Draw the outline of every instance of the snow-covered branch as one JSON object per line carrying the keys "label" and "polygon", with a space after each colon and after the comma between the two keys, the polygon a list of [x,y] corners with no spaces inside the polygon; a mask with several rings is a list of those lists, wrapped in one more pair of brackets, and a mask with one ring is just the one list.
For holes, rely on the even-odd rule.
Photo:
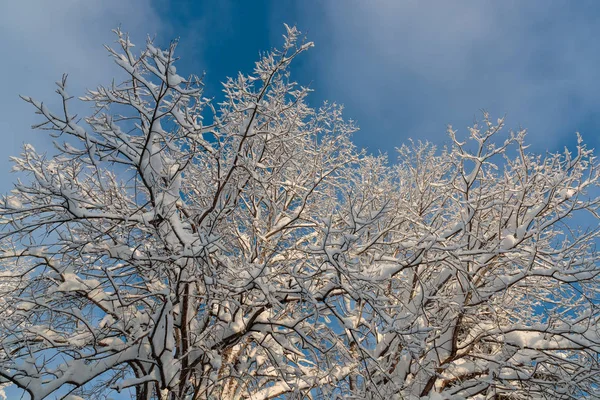
{"label": "snow-covered branch", "polygon": [[14,383],[38,400],[65,390],[84,398],[99,398],[111,391],[132,390],[139,400],[321,398],[378,399],[595,398],[600,395],[599,260],[595,247],[598,236],[598,165],[592,153],[579,141],[575,152],[542,156],[528,154],[523,131],[504,134],[504,120],[492,121],[488,114],[464,136],[449,128],[450,146],[440,151],[428,143],[411,143],[398,149],[397,164],[356,150],[349,137],[357,128],[342,118],[342,107],[328,103],[314,110],[306,102],[310,91],[291,80],[288,65],[313,44],[303,41],[296,28],[287,27],[283,49],[264,54],[250,75],[241,74],[223,83],[225,99],[217,105],[204,98],[201,78],[178,76],[175,41],[164,51],[150,42],[137,54],[127,35],[116,29],[118,49],[106,48],[128,77],[125,83],[96,88],[81,99],[94,105],[91,115],[81,120],[70,114],[66,76],[57,85],[63,104],[61,112],[50,111],[42,102],[23,96],[43,119],[35,127],[51,130],[57,141],[53,155],[41,154],[28,144],[14,161],[14,170],[24,177],[0,201],[0,383]]}

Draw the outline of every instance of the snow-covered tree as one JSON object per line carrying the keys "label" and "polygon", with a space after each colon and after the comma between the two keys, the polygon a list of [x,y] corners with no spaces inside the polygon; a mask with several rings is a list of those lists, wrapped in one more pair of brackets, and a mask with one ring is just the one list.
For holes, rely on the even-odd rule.
{"label": "snow-covered tree", "polygon": [[43,120],[35,127],[52,131],[57,143],[53,155],[41,154],[27,144],[13,167],[23,176],[0,202],[0,314],[0,383],[14,383],[36,400],[57,394],[98,400],[127,389],[137,400],[248,399],[576,399],[600,397],[599,256],[594,249],[598,234],[598,163],[580,140],[574,151],[537,157],[526,150],[523,132],[502,134],[503,120],[493,121],[486,115],[462,140],[449,128],[450,145],[442,151],[421,142],[400,148],[396,165],[356,150],[350,140],[354,125],[342,119],[340,106],[327,103],[315,110],[305,103],[309,90],[290,80],[288,66],[312,44],[300,40],[297,29],[288,27],[283,48],[263,55],[251,75],[239,75],[224,83],[225,100],[217,105],[204,97],[199,77],[182,78],[175,70],[175,43],[164,51],[150,43],[137,55],[127,36],[117,30],[119,50],[107,49],[129,78],[125,82],[92,90],[83,99],[95,107],[90,116],[81,120],[70,114],[65,78],[57,86],[64,105],[59,113],[26,96]]}

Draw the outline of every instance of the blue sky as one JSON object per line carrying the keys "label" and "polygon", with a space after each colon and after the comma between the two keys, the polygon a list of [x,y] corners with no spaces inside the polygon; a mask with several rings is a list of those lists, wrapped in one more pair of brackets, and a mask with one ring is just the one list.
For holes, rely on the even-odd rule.
{"label": "blue sky", "polygon": [[[462,132],[485,108],[495,117],[506,114],[508,128],[528,127],[532,152],[554,151],[572,142],[577,130],[591,147],[597,147],[600,124],[600,47],[593,42],[600,34],[600,4],[594,1],[561,2],[531,1],[364,1],[342,0],[320,1],[230,1],[104,0],[100,3],[79,0],[32,0],[4,2],[0,15],[0,42],[5,61],[0,64],[0,75],[6,78],[0,96],[0,128],[3,144],[0,148],[0,190],[10,189],[8,156],[18,153],[23,142],[32,142],[36,148],[44,149],[51,142],[43,132],[31,132],[29,126],[37,120],[31,108],[17,97],[23,93],[57,106],[54,84],[65,71],[70,74],[70,93],[81,96],[88,87],[109,83],[119,70],[107,57],[102,45],[114,43],[110,30],[119,25],[141,45],[149,33],[160,45],[179,37],[180,72],[200,74],[206,72],[206,96],[220,96],[220,82],[241,70],[249,73],[260,52],[281,44],[284,23],[295,24],[317,45],[294,64],[294,79],[316,90],[310,100],[316,105],[325,99],[346,105],[346,116],[357,121],[361,131],[354,135],[356,144],[373,152],[384,151],[390,153],[409,138],[425,139],[441,145],[446,141],[445,126],[451,124]],[[75,109],[83,116],[88,107],[82,104]]]}
{"label": "blue sky", "polygon": [[[24,141],[41,150],[49,148],[51,141],[44,132],[32,132],[29,127],[38,120],[30,107],[18,98],[19,93],[43,100],[51,107],[58,105],[53,83],[69,72],[71,95],[83,95],[86,88],[109,83],[119,70],[107,57],[103,44],[113,44],[114,38],[110,30],[120,25],[141,46],[147,34],[155,36],[158,44],[167,44],[171,38],[179,38],[180,73],[206,74],[206,97],[220,96],[220,82],[239,71],[250,72],[259,52],[282,44],[283,23],[296,24],[316,46],[297,61],[293,69],[295,80],[316,90],[311,100],[315,106],[325,99],[346,105],[346,116],[357,121],[362,130],[355,134],[355,144],[372,152],[392,152],[409,138],[445,143],[445,126],[450,123],[462,133],[485,108],[495,117],[506,114],[508,128],[528,127],[532,152],[555,151],[572,144],[578,130],[590,147],[599,147],[600,113],[600,46],[593,43],[600,34],[600,4],[596,1],[375,1],[334,0],[268,1],[66,0],[23,0],[2,2],[0,6],[0,44],[2,51],[0,74],[4,79],[0,93],[0,192],[9,191],[16,176],[9,174],[8,156],[18,154]],[[84,116],[88,106],[78,105],[73,109]]]}

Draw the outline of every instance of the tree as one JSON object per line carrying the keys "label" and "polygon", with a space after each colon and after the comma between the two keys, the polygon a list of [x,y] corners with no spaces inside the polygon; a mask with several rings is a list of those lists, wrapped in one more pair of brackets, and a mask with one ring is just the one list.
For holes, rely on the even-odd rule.
{"label": "tree", "polygon": [[[342,119],[342,107],[327,103],[315,110],[305,102],[310,90],[290,81],[288,67],[295,57],[310,47],[294,28],[288,28],[283,49],[265,54],[251,73],[224,82],[225,100],[218,105],[203,97],[202,81],[194,75],[186,79],[176,74],[175,42],[165,51],[149,42],[138,56],[127,36],[117,29],[119,51],[107,49],[129,78],[124,83],[91,90],[82,100],[92,103],[95,111],[81,122],[71,115],[65,77],[57,84],[64,106],[61,113],[53,113],[42,103],[24,96],[44,119],[35,127],[52,131],[57,140],[55,155],[40,154],[27,144],[13,168],[26,176],[0,201],[2,318],[0,324],[0,382],[16,384],[36,400],[58,393],[98,399],[129,388],[135,399],[382,399],[575,399],[600,397],[599,273],[596,243],[599,198],[592,196],[599,183],[596,160],[580,140],[575,151],[541,157],[527,153],[523,131],[503,135],[504,120],[493,122],[487,114],[471,128],[464,142],[449,128],[450,145],[440,151],[425,142],[401,147],[396,165],[356,150],[349,139],[355,125]],[[577,229],[568,218],[581,214],[592,221],[587,229]]]}

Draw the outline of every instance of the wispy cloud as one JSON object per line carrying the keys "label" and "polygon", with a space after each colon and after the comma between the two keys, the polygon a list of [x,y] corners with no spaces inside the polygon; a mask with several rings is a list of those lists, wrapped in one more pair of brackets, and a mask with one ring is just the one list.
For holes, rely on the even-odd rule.
{"label": "wispy cloud", "polygon": [[319,46],[325,46],[328,62],[317,64],[319,80],[335,98],[345,103],[351,116],[357,119],[364,132],[356,136],[360,144],[369,145],[371,150],[383,149],[389,150],[409,137],[443,141],[444,125],[450,123],[461,129],[477,115],[477,110],[484,108],[496,116],[508,115],[508,125],[517,129],[520,125],[529,129],[531,141],[540,148],[554,148],[573,136],[574,130],[581,130],[588,142],[596,143],[595,132],[586,131],[600,126],[590,123],[600,106],[600,48],[593,43],[600,34],[600,8],[596,2],[445,1],[377,1],[321,2],[322,9],[316,11],[314,1],[303,10],[305,20],[319,13],[324,16],[318,27]]}
{"label": "wispy cloud", "polygon": [[[0,74],[3,78],[2,90],[0,90],[0,131],[2,135],[2,145],[0,149],[0,168],[2,176],[6,177],[10,166],[7,161],[9,155],[19,154],[21,145],[24,141],[49,144],[48,138],[40,135],[34,139],[29,126],[37,120],[31,107],[18,99],[19,94],[31,96],[44,101],[51,107],[57,106],[58,96],[53,93],[55,89],[54,82],[58,81],[63,73],[69,73],[69,93],[78,96],[84,94],[85,89],[110,82],[118,69],[107,57],[103,44],[112,45],[115,39],[110,30],[123,23],[123,30],[130,32],[139,44],[144,42],[146,34],[160,33],[162,24],[158,15],[152,8],[150,0],[124,1],[116,0],[90,1],[68,0],[5,1],[0,17],[0,48],[3,53]],[[1,193],[11,188],[6,178],[0,184]],[[86,110],[85,106],[74,104],[74,112]]]}

